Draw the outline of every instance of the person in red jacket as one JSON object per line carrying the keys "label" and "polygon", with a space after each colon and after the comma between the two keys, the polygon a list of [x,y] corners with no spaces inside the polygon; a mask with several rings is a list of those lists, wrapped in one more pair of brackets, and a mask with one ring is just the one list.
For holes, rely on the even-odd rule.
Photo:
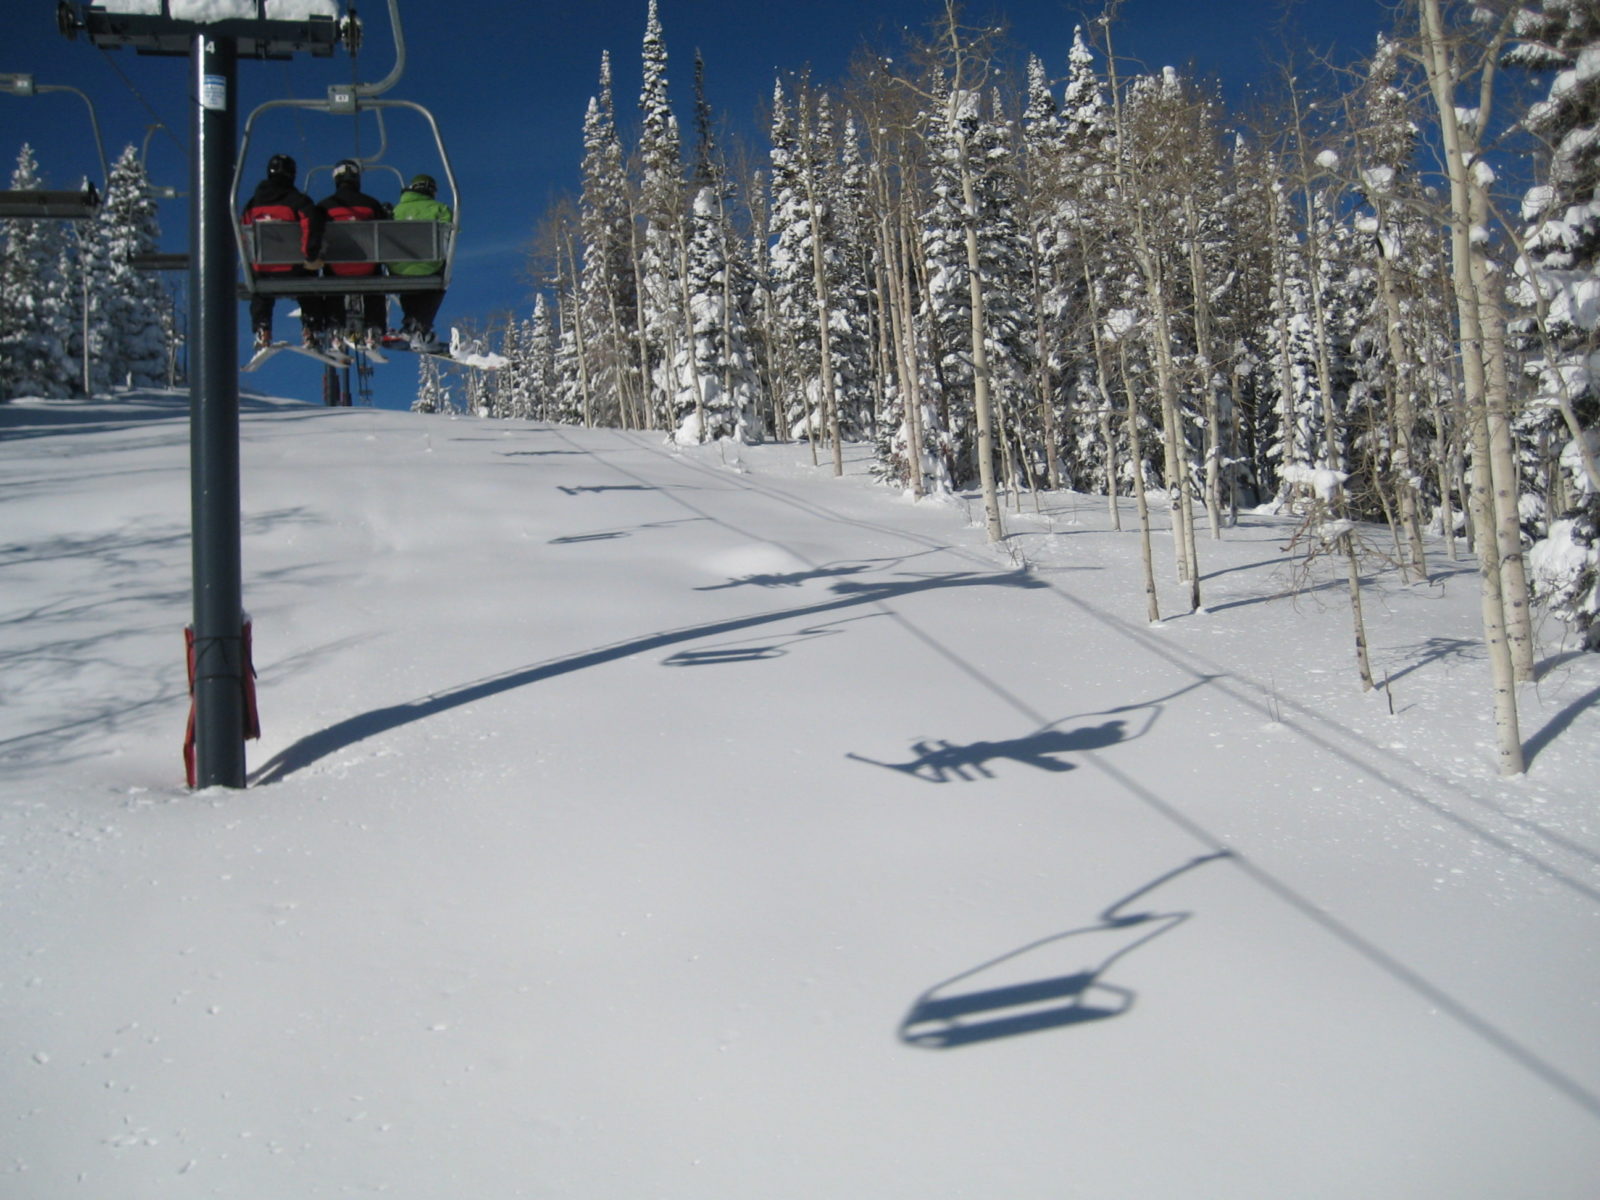
{"label": "person in red jacket", "polygon": [[[362,192],[360,165],[346,158],[336,165],[333,172],[335,192],[318,203],[327,220],[336,222],[382,220],[389,218],[391,211],[388,205]],[[362,328],[369,346],[377,347],[387,327],[387,301],[384,293],[361,293]],[[378,274],[381,269],[377,262],[332,262],[325,267],[325,275],[337,277],[368,277]],[[347,296],[328,297],[324,315],[328,324],[335,332],[343,323],[347,309]]]}
{"label": "person in red jacket", "polygon": [[[295,188],[297,165],[292,157],[280,153],[270,158],[265,179],[257,186],[243,212],[242,224],[246,226],[265,221],[297,221],[301,229],[301,248],[304,259],[300,264],[252,264],[252,271],[263,276],[309,277],[319,269],[325,215],[306,194]],[[251,322],[257,350],[271,342],[275,296],[253,295],[250,302]],[[320,330],[321,307],[314,296],[301,296],[299,300],[304,341],[314,347]]]}

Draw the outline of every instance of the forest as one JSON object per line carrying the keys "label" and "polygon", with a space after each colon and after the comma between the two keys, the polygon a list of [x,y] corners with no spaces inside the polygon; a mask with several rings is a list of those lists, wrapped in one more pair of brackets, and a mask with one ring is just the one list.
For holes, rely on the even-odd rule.
{"label": "forest", "polygon": [[[1148,504],[1172,514],[1174,572],[1202,607],[1200,555],[1247,508],[1301,516],[1296,548],[1348,575],[1359,669],[1370,687],[1360,620],[1360,578],[1373,569],[1425,581],[1424,537],[1441,537],[1450,557],[1477,556],[1500,729],[1514,728],[1515,683],[1534,679],[1537,614],[1548,612],[1599,648],[1597,394],[1592,378],[1600,294],[1595,268],[1600,241],[1600,9],[1585,0],[1480,3],[1410,0],[1364,62],[1316,71],[1315,87],[1287,71],[1270,112],[1230,113],[1215,86],[1174,71],[1119,72],[1117,3],[1076,36],[1064,73],[964,23],[955,3],[922,43],[860,53],[850,78],[827,87],[799,73],[774,82],[768,145],[759,153],[721,146],[697,64],[692,138],[686,140],[666,97],[667,46],[653,3],[645,31],[638,139],[623,144],[607,59],[584,121],[582,191],[547,216],[539,241],[542,290],[530,316],[492,332],[512,367],[468,381],[461,403],[483,414],[663,431],[679,442],[807,438],[821,464],[847,440],[871,440],[883,482],[916,495],[974,488],[992,541],[1004,537],[1005,510],[1048,488],[1137,498],[1148,546]],[[437,378],[425,383],[418,407],[455,403]],[[1521,769],[1513,738],[1502,737],[1503,769]]]}
{"label": "forest", "polygon": [[[695,107],[687,135],[669,103],[667,40],[653,0],[644,30],[637,133],[625,139],[607,55],[583,121],[581,188],[547,210],[537,231],[532,309],[473,332],[509,361],[505,370],[455,375],[424,359],[415,409],[658,431],[680,443],[805,439],[816,462],[839,471],[845,442],[871,442],[878,477],[913,496],[973,491],[992,540],[1004,539],[1006,515],[1049,488],[1138,501],[1151,620],[1158,620],[1150,513],[1170,514],[1172,569],[1201,609],[1204,543],[1254,508],[1297,516],[1296,550],[1347,577],[1360,678],[1372,687],[1361,623],[1361,579],[1378,569],[1424,585],[1426,538],[1478,562],[1504,772],[1520,771],[1514,692],[1537,674],[1536,623],[1547,614],[1588,650],[1600,649],[1600,395],[1595,379],[1600,303],[1600,7],[1591,0],[1406,0],[1364,62],[1285,64],[1276,97],[1249,114],[1229,110],[1218,86],[1175,70],[1123,71],[1117,51],[1120,0],[1077,31],[1067,63],[1050,64],[965,21],[954,0],[918,42],[862,49],[848,78],[824,83],[800,71],[775,79],[760,148],[724,135],[694,62]],[[171,374],[180,337],[172,304],[125,262],[143,234],[138,161],[125,154],[92,239],[4,223],[0,312],[0,396],[61,394]],[[25,147],[12,185],[26,187],[32,159]]]}

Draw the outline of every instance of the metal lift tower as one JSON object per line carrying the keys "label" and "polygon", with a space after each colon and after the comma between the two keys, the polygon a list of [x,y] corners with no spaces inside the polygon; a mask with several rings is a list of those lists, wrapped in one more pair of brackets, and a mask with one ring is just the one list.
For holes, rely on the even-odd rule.
{"label": "metal lift tower", "polygon": [[236,65],[239,59],[285,59],[301,52],[328,58],[345,38],[360,36],[355,22],[322,15],[290,20],[266,19],[265,0],[246,0],[235,7],[251,15],[201,22],[173,18],[168,0],[163,0],[160,14],[109,11],[116,4],[59,4],[59,27],[70,39],[82,33],[98,48],[132,47],[140,54],[189,57],[191,66],[192,142],[190,231],[191,467],[195,739],[195,785],[243,788],[246,782],[245,754],[247,664],[242,593],[236,273],[238,258],[230,196],[236,156]]}

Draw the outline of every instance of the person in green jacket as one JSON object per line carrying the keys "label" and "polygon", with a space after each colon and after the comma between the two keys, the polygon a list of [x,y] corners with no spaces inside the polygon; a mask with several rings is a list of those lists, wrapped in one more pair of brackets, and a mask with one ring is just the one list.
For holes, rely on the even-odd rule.
{"label": "person in green jacket", "polygon": [[[432,326],[444,297],[444,291],[403,292],[398,295],[403,317],[401,332],[409,338],[413,347],[439,345]],[[393,208],[393,218],[397,220],[429,220],[445,223],[453,223],[451,207],[436,199],[437,183],[430,175],[415,175]],[[389,274],[402,277],[436,275],[444,271],[442,261],[402,261],[389,263]]]}

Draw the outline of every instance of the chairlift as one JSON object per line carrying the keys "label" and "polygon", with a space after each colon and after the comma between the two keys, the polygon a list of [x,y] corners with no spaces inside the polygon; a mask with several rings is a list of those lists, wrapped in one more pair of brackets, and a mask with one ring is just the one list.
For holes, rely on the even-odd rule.
{"label": "chairlift", "polygon": [[[82,187],[76,190],[0,189],[0,218],[12,220],[84,220],[92,217],[99,211],[101,196],[93,183],[86,179]],[[0,73],[0,91],[21,97],[31,97],[44,92],[70,92],[79,96],[87,107],[94,136],[102,180],[109,180],[109,174],[95,110],[87,95],[73,86],[37,84],[30,73]]]}
{"label": "chairlift", "polygon": [[[430,111],[414,101],[377,98],[397,81],[404,67],[405,49],[396,0],[388,0],[396,47],[396,64],[387,77],[373,84],[342,84],[331,86],[325,99],[277,99],[257,106],[246,119],[230,195],[242,272],[241,296],[307,296],[444,292],[450,284],[460,219],[460,199],[452,166],[436,120]],[[237,218],[242,209],[241,186],[257,119],[271,110],[291,108],[357,118],[365,110],[376,115],[382,140],[378,153],[360,160],[363,171],[392,171],[403,185],[408,176],[381,160],[388,143],[384,114],[390,110],[406,110],[421,116],[431,133],[449,195],[452,222],[389,220],[331,222],[325,227],[321,260],[327,263],[373,263],[381,267],[404,262],[441,261],[441,272],[432,275],[290,276],[280,272],[260,273],[254,267],[296,265],[304,262],[298,222],[260,221],[244,226]],[[314,167],[305,177],[308,181],[322,167]]]}

